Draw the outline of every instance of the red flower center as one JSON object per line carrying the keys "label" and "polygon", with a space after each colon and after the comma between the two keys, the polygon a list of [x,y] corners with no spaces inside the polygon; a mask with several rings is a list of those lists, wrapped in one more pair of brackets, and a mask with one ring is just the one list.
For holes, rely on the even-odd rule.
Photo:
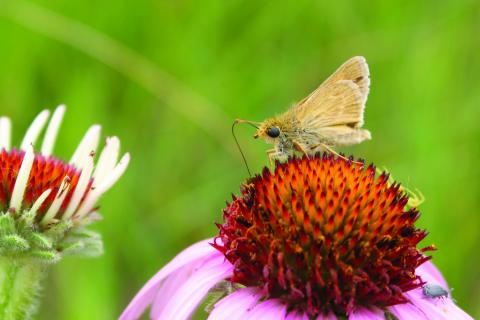
{"label": "red flower center", "polygon": [[396,184],[388,185],[386,173],[375,178],[375,168],[371,166],[367,168],[357,163],[336,157],[324,155],[313,158],[291,159],[286,163],[277,165],[273,174],[265,168],[262,176],[256,176],[243,186],[241,197],[233,199],[224,211],[224,223],[219,226],[219,237],[223,244],[214,244],[235,267],[231,281],[247,286],[262,287],[266,297],[279,298],[286,302],[290,308],[304,311],[311,316],[332,312],[338,315],[346,315],[358,306],[376,306],[380,308],[406,302],[403,292],[422,286],[422,281],[415,274],[415,269],[430,258],[422,254],[431,247],[420,250],[415,247],[426,236],[426,232],[418,229],[413,225],[420,215],[416,209],[406,210],[407,196],[402,193]]}
{"label": "red flower center", "polygon": [[[77,169],[73,166],[53,157],[46,157],[36,154],[34,160],[25,192],[22,203],[22,209],[29,209],[45,190],[52,189],[49,195],[37,212],[37,219],[41,219],[48,209],[54,200],[65,177],[69,178],[69,186],[68,193],[57,214],[59,218],[66,209],[74,192],[80,176],[81,171]],[[25,152],[16,150],[7,151],[3,148],[0,152],[0,212],[6,212],[9,208],[9,204],[16,180]],[[91,178],[87,191],[83,196],[84,199],[93,182]]]}

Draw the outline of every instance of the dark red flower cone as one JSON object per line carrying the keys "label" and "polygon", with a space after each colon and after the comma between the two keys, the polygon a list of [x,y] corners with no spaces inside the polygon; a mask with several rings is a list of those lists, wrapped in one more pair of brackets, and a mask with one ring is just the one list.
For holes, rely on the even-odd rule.
{"label": "dark red flower cone", "polygon": [[387,173],[376,177],[374,166],[366,167],[360,163],[326,154],[312,158],[294,158],[283,164],[277,163],[273,174],[268,170],[250,180],[243,186],[241,196],[234,198],[224,211],[224,223],[219,225],[221,244],[215,245],[235,268],[230,281],[246,286],[262,288],[267,298],[278,298],[286,302],[290,308],[303,311],[312,316],[333,312],[338,315],[347,314],[359,306],[374,306],[382,308],[409,301],[403,293],[422,286],[423,282],[415,273],[415,269],[430,258],[423,254],[432,247],[417,250],[417,245],[428,234],[414,225],[420,214],[415,208],[406,209],[408,197],[400,191],[398,184],[389,184]]}

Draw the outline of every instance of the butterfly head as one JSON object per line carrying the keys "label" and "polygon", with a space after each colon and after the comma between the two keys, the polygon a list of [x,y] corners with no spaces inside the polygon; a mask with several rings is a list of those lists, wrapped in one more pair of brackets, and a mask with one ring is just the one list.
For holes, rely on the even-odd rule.
{"label": "butterfly head", "polygon": [[254,138],[260,138],[264,140],[269,143],[275,143],[284,134],[283,126],[281,122],[277,119],[270,119],[261,123],[257,130],[255,136],[254,134]]}

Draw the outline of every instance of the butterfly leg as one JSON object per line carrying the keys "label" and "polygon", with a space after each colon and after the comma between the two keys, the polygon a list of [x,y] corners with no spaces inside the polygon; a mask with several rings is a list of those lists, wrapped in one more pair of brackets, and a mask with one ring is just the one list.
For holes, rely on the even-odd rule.
{"label": "butterfly leg", "polygon": [[276,149],[269,149],[271,150],[267,150],[266,152],[268,156],[270,162],[270,166],[273,167],[273,160],[275,156],[276,152],[277,153]]}
{"label": "butterfly leg", "polygon": [[306,154],[307,159],[310,158],[309,155],[303,146],[299,143],[295,141],[293,141],[294,148],[298,151],[304,154],[305,156]]}
{"label": "butterfly leg", "polygon": [[[314,147],[316,148],[320,147],[337,156],[347,161],[349,161],[349,159],[344,156],[341,155],[334,150],[329,146],[323,143],[316,146]],[[352,161],[352,162],[363,165],[363,163],[355,161]]]}

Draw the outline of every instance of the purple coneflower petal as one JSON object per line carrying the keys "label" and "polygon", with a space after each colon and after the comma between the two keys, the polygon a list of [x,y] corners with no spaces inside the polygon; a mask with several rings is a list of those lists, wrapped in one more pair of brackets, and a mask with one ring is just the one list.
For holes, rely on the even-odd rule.
{"label": "purple coneflower petal", "polygon": [[[304,313],[296,311],[291,311],[293,312],[289,312],[285,318],[285,320],[308,320],[310,319],[306,313]],[[336,316],[330,313],[331,314],[325,315],[321,315],[317,316],[316,320],[336,320],[337,318]]]}
{"label": "purple coneflower petal", "polygon": [[286,305],[281,302],[280,300],[276,299],[269,299],[256,305],[245,314],[247,319],[256,320],[254,319],[276,320],[285,318],[286,310]]}
{"label": "purple coneflower petal", "polygon": [[179,284],[182,284],[186,282],[192,274],[196,268],[197,268],[204,262],[201,260],[186,265],[180,268],[176,271],[171,274],[163,281],[161,285],[156,292],[151,308],[150,317],[152,319],[157,319],[162,311],[170,301],[169,299],[165,299],[165,297],[173,297],[176,292],[180,286]]}
{"label": "purple coneflower petal", "polygon": [[129,320],[138,319],[147,307],[148,305],[152,303],[156,295],[157,290],[160,286],[165,278],[187,264],[197,262],[198,260],[207,258],[213,255],[217,255],[218,251],[213,248],[209,243],[212,242],[212,239],[208,239],[199,242],[189,247],[176,256],[175,258],[164,267],[154,276],[150,279],[129,304],[120,317],[120,320]]}
{"label": "purple coneflower petal", "polygon": [[441,273],[430,260],[420,265],[416,270],[416,274],[420,276],[422,280],[427,282],[428,283],[433,283],[437,284],[446,289],[448,289],[448,285]]}
{"label": "purple coneflower petal", "polygon": [[425,296],[422,289],[419,288],[406,293],[405,292],[405,296],[417,307],[421,310],[424,315],[426,319],[446,320],[453,319],[474,319],[466,313],[461,309],[453,302],[451,298],[447,297],[431,297]]}
{"label": "purple coneflower petal", "polygon": [[180,285],[173,297],[163,296],[163,299],[169,300],[162,312],[158,315],[157,319],[177,319],[179,320],[186,319],[195,311],[198,306],[207,295],[210,289],[218,283],[228,277],[232,274],[233,267],[224,257],[222,253],[218,253],[209,257],[201,266],[197,268],[187,281]]}
{"label": "purple coneflower petal", "polygon": [[384,312],[380,310],[375,308],[370,310],[365,308],[359,308],[350,314],[348,317],[349,320],[385,320]]}
{"label": "purple coneflower petal", "polygon": [[246,312],[255,306],[259,299],[263,296],[258,288],[242,288],[228,295],[215,304],[214,308],[210,314],[207,320],[219,320],[223,319],[236,320],[245,319]]}
{"label": "purple coneflower petal", "polygon": [[[285,320],[309,320],[309,317],[304,313],[302,313],[294,311],[295,312],[289,312],[285,318]],[[319,320],[322,318],[317,318],[317,320]]]}
{"label": "purple coneflower petal", "polygon": [[426,317],[425,313],[416,306],[411,303],[403,303],[405,304],[400,304],[392,306],[388,308],[391,313],[399,320],[420,319],[426,319]]}

